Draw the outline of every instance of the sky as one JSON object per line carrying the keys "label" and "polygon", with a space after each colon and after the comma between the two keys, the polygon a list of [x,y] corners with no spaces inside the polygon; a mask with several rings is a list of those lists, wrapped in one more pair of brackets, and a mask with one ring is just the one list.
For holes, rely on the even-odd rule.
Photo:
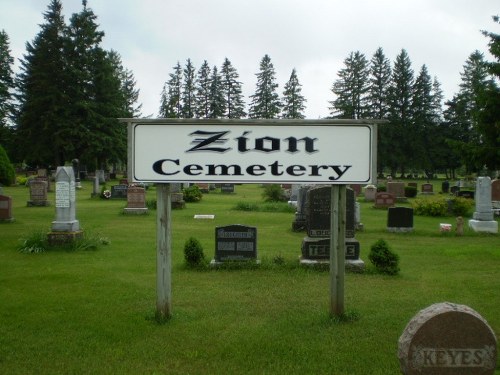
{"label": "sky", "polygon": [[[88,5],[96,15],[100,30],[106,33],[101,47],[120,53],[124,67],[133,72],[139,91],[143,117],[157,117],[162,89],[177,62],[184,66],[188,57],[198,69],[204,60],[219,69],[227,57],[238,72],[247,106],[250,102],[249,96],[255,92],[260,63],[265,54],[269,55],[274,68],[280,97],[291,73],[295,68],[306,100],[305,118],[315,119],[329,116],[329,101],[335,100],[331,89],[350,52],[361,51],[369,60],[379,46],[392,63],[404,48],[409,56],[416,76],[425,63],[430,75],[440,81],[445,100],[451,99],[458,90],[465,62],[475,50],[483,52],[487,60],[493,60],[488,51],[488,38],[481,34],[481,29],[500,34],[500,26],[492,20],[492,16],[500,14],[500,2],[495,0],[176,0],[88,0]],[[19,62],[26,50],[26,42],[31,42],[39,32],[50,0],[0,0],[0,28],[6,31],[9,37],[11,54],[16,60],[14,71],[19,72]],[[72,14],[82,9],[82,0],[62,0],[63,12],[67,24]]]}

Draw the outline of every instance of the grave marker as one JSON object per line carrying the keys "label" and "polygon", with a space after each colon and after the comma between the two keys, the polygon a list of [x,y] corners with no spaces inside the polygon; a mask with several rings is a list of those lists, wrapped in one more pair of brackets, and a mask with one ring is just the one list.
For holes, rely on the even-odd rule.
{"label": "grave marker", "polygon": [[12,199],[11,197],[0,194],[0,221],[5,222],[13,222],[14,220],[13,216],[12,215]]}
{"label": "grave marker", "polygon": [[244,261],[257,260],[257,228],[238,224],[215,228],[215,255],[214,262],[218,263],[226,261]]}
{"label": "grave marker", "polygon": [[491,181],[490,177],[478,177],[476,184],[476,190],[475,211],[473,215],[473,219],[469,220],[469,226],[476,232],[481,232],[498,233],[498,222],[494,220],[491,196],[492,196],[491,189]]}
{"label": "grave marker", "polygon": [[421,189],[421,193],[423,194],[427,194],[429,195],[434,194],[433,189],[433,185],[429,183],[424,183],[426,184],[422,184]]}
{"label": "grave marker", "polygon": [[112,185],[111,188],[111,199],[126,199],[127,197],[128,185],[124,185],[121,184],[117,185]]}
{"label": "grave marker", "polygon": [[392,194],[384,192],[380,192],[376,194],[375,203],[374,207],[377,208],[386,208],[393,207],[395,204],[396,199],[395,198]]}
{"label": "grave marker", "polygon": [[413,232],[413,208],[403,207],[388,207],[387,231],[392,232]]}
{"label": "grave marker", "polygon": [[146,195],[144,187],[134,186],[130,186],[127,190],[127,207],[123,209],[125,214],[145,214],[148,212],[148,208],[146,206]]}
{"label": "grave marker", "polygon": [[234,193],[235,191],[234,184],[224,183],[225,184],[221,184],[221,192],[224,193]]}
{"label": "grave marker", "polygon": [[49,206],[50,204],[47,198],[47,193],[48,185],[46,181],[37,178],[30,181],[29,183],[30,199],[27,203],[27,207],[40,206]]}

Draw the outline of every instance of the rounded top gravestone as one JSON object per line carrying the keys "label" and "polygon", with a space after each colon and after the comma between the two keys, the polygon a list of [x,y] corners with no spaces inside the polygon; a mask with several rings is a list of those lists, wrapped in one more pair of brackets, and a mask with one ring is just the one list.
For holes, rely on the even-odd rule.
{"label": "rounded top gravestone", "polygon": [[494,374],[496,363],[497,354],[495,334],[484,318],[468,306],[445,302],[432,305],[422,310],[409,322],[399,340],[398,345],[398,354],[402,374],[429,374],[444,375],[451,374],[455,375],[464,374]]}

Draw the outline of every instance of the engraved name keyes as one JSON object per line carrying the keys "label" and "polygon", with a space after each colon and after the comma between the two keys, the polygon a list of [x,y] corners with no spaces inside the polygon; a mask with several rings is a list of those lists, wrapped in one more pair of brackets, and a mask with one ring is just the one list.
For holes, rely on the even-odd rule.
{"label": "engraved name keyes", "polygon": [[179,182],[193,181],[207,182],[211,181],[226,182],[276,182],[343,183],[366,182],[371,179],[372,165],[372,130],[368,125],[355,127],[337,126],[335,130],[328,126],[267,126],[248,124],[237,124],[228,126],[214,125],[214,126],[195,124],[157,126],[146,124],[136,124],[133,132],[134,146],[133,170],[134,180],[156,182],[160,181]]}

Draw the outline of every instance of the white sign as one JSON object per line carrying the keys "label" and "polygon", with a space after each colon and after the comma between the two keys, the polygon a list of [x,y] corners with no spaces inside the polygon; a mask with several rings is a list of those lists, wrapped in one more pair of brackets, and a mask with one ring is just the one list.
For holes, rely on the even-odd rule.
{"label": "white sign", "polygon": [[128,123],[130,179],[139,182],[169,182],[266,183],[289,183],[332,184],[371,183],[376,165],[376,130],[374,124],[365,121],[307,120],[296,121],[278,120],[260,121],[240,120],[139,120],[129,119]]}

